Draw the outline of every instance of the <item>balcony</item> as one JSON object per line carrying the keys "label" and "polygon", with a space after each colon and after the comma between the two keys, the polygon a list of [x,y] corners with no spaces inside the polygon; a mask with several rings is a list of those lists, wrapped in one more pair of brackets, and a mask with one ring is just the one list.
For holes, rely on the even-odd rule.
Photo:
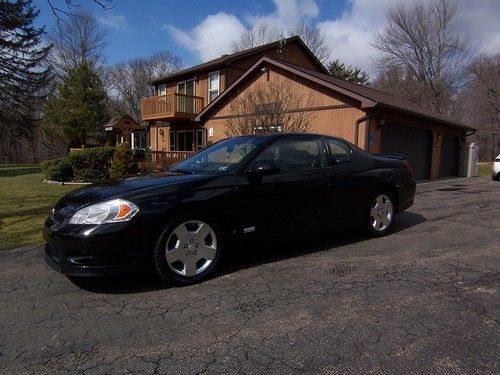
{"label": "balcony", "polygon": [[203,109],[203,97],[194,96],[176,93],[169,94],[150,97],[142,99],[141,104],[141,109],[142,119],[146,121],[151,120],[163,120],[186,119],[190,119],[192,118]]}

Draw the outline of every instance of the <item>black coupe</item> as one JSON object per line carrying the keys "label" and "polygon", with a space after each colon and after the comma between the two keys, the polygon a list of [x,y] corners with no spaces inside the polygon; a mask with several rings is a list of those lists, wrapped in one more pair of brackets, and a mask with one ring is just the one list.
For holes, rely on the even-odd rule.
{"label": "black coupe", "polygon": [[267,239],[275,235],[323,230],[332,231],[347,227],[361,226],[374,236],[385,235],[391,228],[395,215],[413,205],[415,182],[410,166],[398,156],[387,155],[373,156],[342,139],[312,134],[272,134],[234,137],[216,143],[177,164],[162,176],[135,177],[93,185],[69,193],[56,204],[44,226],[45,260],[53,268],[69,276],[96,276],[128,270],[153,269],[166,279],[185,284],[199,281],[212,274],[225,250],[235,250],[239,241],[257,237]]}

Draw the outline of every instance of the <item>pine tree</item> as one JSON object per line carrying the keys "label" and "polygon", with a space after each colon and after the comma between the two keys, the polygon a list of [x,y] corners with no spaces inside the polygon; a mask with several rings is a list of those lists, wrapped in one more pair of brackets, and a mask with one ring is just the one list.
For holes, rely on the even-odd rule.
{"label": "pine tree", "polygon": [[328,70],[332,76],[353,83],[364,85],[368,84],[369,80],[368,74],[362,71],[361,68],[353,66],[347,66],[338,59],[330,62],[327,67]]}
{"label": "pine tree", "polygon": [[44,108],[45,117],[43,123],[43,129],[48,138],[52,138],[63,137],[69,146],[80,146],[85,144],[86,140],[89,135],[95,136],[102,132],[103,126],[108,119],[107,102],[107,97],[100,79],[98,75],[86,64],[82,64],[75,69],[71,70],[54,92],[48,99]]}
{"label": "pine tree", "polygon": [[32,25],[39,13],[32,4],[32,0],[0,0],[0,140],[3,146],[3,151],[10,160],[21,136],[29,140],[37,135],[37,127],[33,125],[40,116],[39,105],[46,93],[45,89],[50,79],[50,73],[48,68],[43,67],[43,63],[51,47],[41,45],[44,28],[37,28]]}

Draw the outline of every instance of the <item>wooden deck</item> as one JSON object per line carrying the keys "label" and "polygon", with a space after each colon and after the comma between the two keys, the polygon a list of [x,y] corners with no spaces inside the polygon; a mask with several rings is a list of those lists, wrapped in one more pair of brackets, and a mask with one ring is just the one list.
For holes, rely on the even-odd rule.
{"label": "wooden deck", "polygon": [[189,119],[193,117],[203,109],[203,97],[173,93],[164,95],[158,96],[154,96],[142,99],[141,104],[141,109],[142,119],[146,121],[151,120],[185,119]]}

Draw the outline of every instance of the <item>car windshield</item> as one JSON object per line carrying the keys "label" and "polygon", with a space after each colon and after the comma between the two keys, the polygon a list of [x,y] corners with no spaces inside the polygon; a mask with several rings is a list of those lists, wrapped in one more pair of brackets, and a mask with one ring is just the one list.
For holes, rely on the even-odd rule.
{"label": "car windshield", "polygon": [[178,163],[169,170],[175,172],[191,174],[212,174],[217,175],[226,174],[230,174],[235,171],[252,156],[257,147],[266,141],[263,137],[237,137],[224,140],[213,145]]}

